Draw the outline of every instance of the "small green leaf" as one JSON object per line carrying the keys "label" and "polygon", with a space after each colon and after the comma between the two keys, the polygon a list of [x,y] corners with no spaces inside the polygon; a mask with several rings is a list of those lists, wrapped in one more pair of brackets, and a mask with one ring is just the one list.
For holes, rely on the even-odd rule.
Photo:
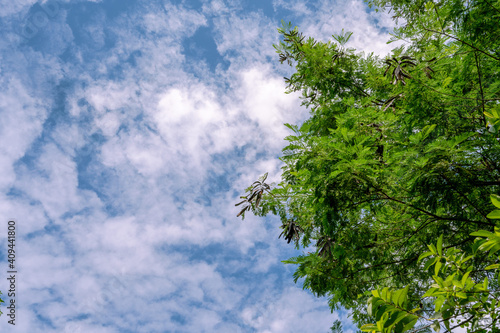
{"label": "small green leaf", "polygon": [[396,304],[400,307],[402,307],[406,300],[408,291],[409,290],[409,286],[406,286],[406,287],[398,292],[397,302]]}
{"label": "small green leaf", "polygon": [[366,332],[370,332],[377,331],[377,325],[373,324],[366,324],[360,327],[360,329],[361,331]]}
{"label": "small green leaf", "polygon": [[[379,321],[377,321],[377,330],[381,332],[385,331],[383,330],[384,326],[384,322],[381,320]],[[386,315],[385,313],[384,315]]]}
{"label": "small green leaf", "polygon": [[489,118],[494,118],[494,117],[491,113],[487,112],[484,112],[484,115]]}
{"label": "small green leaf", "polygon": [[484,230],[481,230],[471,233],[471,237],[472,236],[486,237],[489,238],[494,237],[494,234],[490,232]]}
{"label": "small green leaf", "polygon": [[432,319],[442,319],[442,313],[440,312],[436,312],[429,318]]}
{"label": "small green leaf", "polygon": [[465,288],[464,287],[463,283],[461,283],[461,281],[453,279],[452,281],[453,285],[461,289]]}
{"label": "small green leaf", "polygon": [[437,261],[435,267],[435,275],[438,275],[440,270],[442,266],[442,265],[441,261]]}
{"label": "small green leaf", "polygon": [[434,125],[431,125],[424,127],[422,131],[424,132],[423,137],[423,139],[427,138],[430,133],[436,128],[436,124],[432,124]]}
{"label": "small green leaf", "polygon": [[500,196],[495,194],[491,194],[490,197],[491,200],[494,206],[497,206],[495,207],[500,208]]}
{"label": "small green leaf", "polygon": [[445,300],[446,299],[442,296],[438,297],[435,301],[435,311],[438,312],[441,308]]}
{"label": "small green leaf", "polygon": [[[442,256],[442,249],[443,235],[442,235],[438,238],[437,245],[437,250],[439,255]],[[437,276],[437,273],[436,274]]]}
{"label": "small green leaf", "polygon": [[440,329],[441,328],[438,320],[436,320],[431,324],[431,328],[436,332],[439,333]]}
{"label": "small green leaf", "polygon": [[418,263],[419,262],[423,259],[429,256],[433,255],[433,253],[431,252],[426,252],[422,254],[421,254],[418,259]]}
{"label": "small green leaf", "polygon": [[409,330],[413,328],[416,323],[418,319],[418,317],[415,317],[414,319],[409,322],[409,323],[404,326],[403,331],[404,332]]}
{"label": "small green leaf", "polygon": [[386,301],[390,300],[390,292],[388,287],[386,287],[382,289],[381,297],[379,297]]}
{"label": "small green leaf", "polygon": [[392,303],[393,303],[397,306],[399,306],[398,301],[400,296],[403,291],[403,289],[395,291],[391,294],[391,299]]}
{"label": "small green leaf", "polygon": [[428,260],[424,266],[424,271],[427,271],[429,268],[430,267],[439,259],[435,257],[436,258],[432,258]]}
{"label": "small green leaf", "polygon": [[334,178],[345,171],[341,170],[336,170],[330,173],[330,178],[334,179]]}
{"label": "small green leaf", "polygon": [[367,311],[368,315],[372,316],[373,314],[373,297],[370,297],[367,302],[368,306],[367,307]]}
{"label": "small green leaf", "polygon": [[447,330],[450,331],[450,320],[445,320],[444,323]]}
{"label": "small green leaf", "polygon": [[289,124],[290,123],[285,123],[284,126],[285,126],[291,130],[295,132],[297,132],[297,126]]}
{"label": "small green leaf", "polygon": [[473,256],[471,255],[466,257],[460,261],[462,264],[473,258]]}
{"label": "small green leaf", "polygon": [[309,131],[310,127],[310,123],[306,122],[304,122],[300,128],[300,131],[304,133],[307,133]]}
{"label": "small green leaf", "polygon": [[397,315],[393,322],[392,326],[395,326],[400,321],[407,316],[407,313],[406,313],[402,311],[400,311]]}
{"label": "small green leaf", "polygon": [[426,10],[430,11],[431,10],[435,7],[434,6],[433,2],[429,1],[425,4],[425,6]]}
{"label": "small green leaf", "polygon": [[443,80],[443,82],[442,87],[445,88],[450,84],[453,79],[452,77],[447,77],[447,78]]}
{"label": "small green leaf", "polygon": [[431,297],[435,292],[435,291],[439,289],[437,288],[431,288],[421,297],[423,298],[427,297]]}
{"label": "small green leaf", "polygon": [[500,210],[497,209],[493,211],[488,214],[487,217],[489,219],[500,219]]}
{"label": "small green leaf", "polygon": [[463,276],[461,281],[463,286],[464,285],[465,285],[469,275],[471,271],[467,271]]}

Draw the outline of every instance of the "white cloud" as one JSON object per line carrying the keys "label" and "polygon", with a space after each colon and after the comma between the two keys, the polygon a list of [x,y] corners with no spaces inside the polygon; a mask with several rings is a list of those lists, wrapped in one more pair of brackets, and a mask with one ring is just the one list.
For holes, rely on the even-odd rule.
{"label": "white cloud", "polygon": [[1,2],[0,0],[0,5],[2,9],[0,16],[4,17],[19,13],[21,10],[29,8],[29,7],[38,2],[35,0],[22,0],[16,1],[2,0]]}
{"label": "white cloud", "polygon": [[71,156],[66,155],[53,144],[48,144],[42,148],[42,153],[35,163],[36,167],[39,171],[34,173],[24,166],[19,167],[19,179],[15,187],[21,190],[34,200],[40,202],[49,218],[53,219],[57,219],[65,213],[80,210],[90,206],[99,207],[100,201],[93,192],[82,190],[78,190],[78,182],[75,162],[71,161]]}
{"label": "white cloud", "polygon": [[287,288],[279,295],[269,295],[278,299],[272,301],[268,301],[263,304],[258,304],[245,308],[242,313],[242,319],[251,327],[262,333],[297,332],[315,332],[326,331],[331,325],[334,320],[339,319],[339,316],[335,313],[327,315],[328,310],[325,306],[325,300],[317,299],[307,292],[294,288]]}
{"label": "white cloud", "polygon": [[264,136],[254,136],[252,139],[255,144],[264,146],[271,145],[273,150],[283,147],[283,139],[289,132],[283,124],[287,122],[294,123],[300,119],[304,112],[298,108],[299,101],[293,96],[284,94],[285,86],[282,79],[276,76],[269,76],[269,68],[254,67],[244,71],[241,74],[241,87],[238,95],[243,96],[244,110],[247,117],[257,123],[264,133]]}
{"label": "white cloud", "polygon": [[390,37],[388,33],[394,28],[394,23],[387,12],[376,12],[373,10],[368,10],[367,4],[361,0],[339,1],[335,2],[327,0],[323,0],[314,4],[314,14],[310,13],[313,9],[307,6],[307,1],[296,0],[290,3],[280,0],[275,0],[273,4],[277,7],[283,7],[293,11],[301,18],[299,22],[293,22],[291,23],[298,26],[300,31],[307,36],[311,36],[322,41],[333,40],[332,35],[340,34],[342,30],[354,32],[347,46],[366,53],[374,52],[377,55],[383,56],[391,51],[395,46],[395,44],[386,44]]}
{"label": "white cloud", "polygon": [[[166,3],[164,7],[166,11],[166,26],[163,20],[156,24],[156,31],[164,29],[170,33],[174,32],[177,33],[181,32],[185,36],[191,36],[200,26],[204,26],[207,24],[205,16],[200,13],[192,10],[187,10],[178,6]],[[147,17],[151,19],[151,14]],[[145,22],[150,22],[152,21],[145,20]]]}
{"label": "white cloud", "polygon": [[3,171],[0,177],[0,187],[5,190],[12,185],[15,179],[14,163],[23,156],[35,138],[39,136],[41,132],[43,123],[47,115],[47,106],[43,104],[42,100],[32,97],[18,79],[13,78],[9,80],[3,77],[2,83],[5,90],[0,92],[0,110],[2,114],[0,118],[0,132],[4,138],[0,143],[0,153],[2,157],[0,164]]}
{"label": "white cloud", "polygon": [[[23,266],[21,289],[23,307],[20,311],[20,327],[25,332],[119,332],[127,330],[138,332],[173,331],[212,332],[297,332],[326,330],[336,316],[329,313],[324,300],[319,300],[288,281],[283,290],[275,290],[283,279],[279,262],[290,250],[276,240],[279,231],[276,220],[248,217],[243,223],[236,218],[235,196],[266,171],[271,182],[279,178],[280,162],[276,158],[284,144],[283,138],[290,132],[281,124],[299,122],[305,114],[296,95],[286,95],[284,84],[274,65],[267,62],[276,57],[271,45],[277,38],[275,23],[261,12],[241,13],[244,2],[204,1],[201,12],[170,4],[137,4],[132,12],[124,12],[110,20],[103,8],[81,27],[68,25],[66,13],[62,11],[39,32],[48,40],[32,40],[39,48],[27,46],[9,51],[6,43],[1,42],[0,93],[0,123],[2,163],[1,187],[4,191],[0,205],[0,214],[19,219]],[[182,43],[200,27],[208,27],[213,31],[218,50],[230,66],[224,72],[221,65],[215,73],[200,65],[195,73],[187,72]],[[305,27],[314,33],[326,35],[335,22],[325,17],[332,13],[327,2],[322,2],[325,18],[318,15],[304,16]],[[294,2],[290,10],[302,10],[304,2]],[[22,43],[10,33],[9,42]],[[11,4],[9,12],[22,10]],[[369,38],[378,38],[377,32],[370,32]],[[353,2],[353,14],[360,8]],[[360,14],[365,23],[370,20]]]}
{"label": "white cloud", "polygon": [[227,15],[215,16],[214,21],[215,40],[217,44],[217,48],[218,52],[231,62],[231,66],[236,67],[236,71],[245,67],[252,66],[256,63],[267,63],[270,57],[275,58],[275,51],[272,44],[277,42],[277,36],[275,24],[270,19],[259,12],[252,12],[246,15],[239,15],[231,11]]}

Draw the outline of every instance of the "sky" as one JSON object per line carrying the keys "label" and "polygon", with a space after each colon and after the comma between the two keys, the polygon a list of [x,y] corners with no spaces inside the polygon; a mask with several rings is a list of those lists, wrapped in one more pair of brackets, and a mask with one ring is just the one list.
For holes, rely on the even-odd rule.
{"label": "sky", "polygon": [[285,94],[284,78],[292,69],[280,63],[272,45],[280,40],[277,30],[281,20],[290,21],[306,35],[326,41],[343,29],[355,32],[347,46],[384,56],[392,47],[386,44],[393,24],[389,15],[372,11],[362,1],[254,0],[82,0],[66,1],[0,0],[0,282],[4,300],[9,303],[7,221],[16,221],[16,325],[9,325],[6,306],[1,306],[0,331],[13,332],[326,332],[335,320],[342,320],[346,333],[355,332],[346,311],[330,312],[326,298],[317,298],[292,279],[294,268],[280,262],[301,253],[278,237],[280,222],[276,217],[238,219],[238,197],[256,179],[267,171],[271,182],[280,180],[280,153],[290,132],[283,123],[298,124],[309,115],[296,94]]}

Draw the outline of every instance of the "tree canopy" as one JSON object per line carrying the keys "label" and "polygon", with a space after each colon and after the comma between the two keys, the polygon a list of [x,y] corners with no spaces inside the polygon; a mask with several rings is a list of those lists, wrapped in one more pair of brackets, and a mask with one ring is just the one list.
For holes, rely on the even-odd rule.
{"label": "tree canopy", "polygon": [[[465,318],[480,301],[469,299],[462,312],[442,312],[453,307],[453,295],[444,299],[439,308],[434,302],[443,294],[428,295],[429,286],[436,283],[434,276],[445,278],[454,268],[465,284],[469,279],[475,285],[465,293],[483,293],[474,286],[489,279],[486,313],[471,321],[471,330],[495,328],[495,302],[491,310],[491,297],[498,297],[500,291],[497,270],[498,258],[483,245],[489,241],[495,246],[494,220],[488,214],[494,209],[489,196],[500,191],[500,145],[498,139],[500,107],[500,0],[443,0],[439,2],[408,0],[375,0],[368,3],[370,7],[392,11],[398,24],[389,42],[403,43],[384,58],[359,52],[349,47],[350,32],[343,32],[329,41],[319,41],[303,35],[298,28],[284,23],[278,30],[283,39],[275,46],[280,62],[294,67],[294,74],[286,80],[288,92],[301,92],[303,103],[310,111],[310,118],[300,125],[285,124],[295,133],[285,138],[289,143],[283,150],[281,183],[268,185],[265,176],[248,188],[242,202],[240,216],[250,211],[259,216],[274,214],[281,218],[284,239],[300,247],[314,246],[317,251],[289,259],[285,263],[296,264],[295,280],[304,278],[304,286],[318,296],[328,295],[332,310],[341,307],[351,309],[354,321],[360,325],[382,320],[385,313],[397,323],[397,310],[373,312],[373,308],[391,299],[391,289],[404,299],[405,320],[385,331],[400,332],[414,327],[418,319],[441,313],[432,329],[438,330],[442,322],[449,331],[451,318]],[[364,330],[383,331],[391,325],[366,326]],[[415,327],[427,330],[432,326],[420,321]],[[370,289],[375,291],[366,307]]]}

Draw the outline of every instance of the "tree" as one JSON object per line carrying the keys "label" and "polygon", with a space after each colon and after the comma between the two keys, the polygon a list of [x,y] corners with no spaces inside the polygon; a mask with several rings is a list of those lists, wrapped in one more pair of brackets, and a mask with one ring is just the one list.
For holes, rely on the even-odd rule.
{"label": "tree", "polygon": [[[444,251],[442,244],[442,235],[438,240],[436,246],[429,244],[429,251],[421,254],[418,261],[430,256],[423,268],[433,268],[432,283],[421,297],[419,306],[413,309],[411,302],[408,298],[408,286],[399,290],[391,290],[387,287],[370,291],[373,296],[368,299],[367,313],[376,319],[376,324],[366,324],[361,327],[361,331],[372,332],[415,332],[426,331],[430,328],[439,333],[442,325],[450,332],[459,327],[466,328],[468,332],[500,332],[498,325],[500,318],[500,291],[497,284],[491,289],[487,275],[482,281],[470,276],[475,270],[475,265],[469,261],[483,252],[495,255],[500,249],[500,228],[496,227],[494,234],[483,230],[471,234],[478,237],[472,246],[472,251],[470,255],[453,247]],[[492,264],[484,270],[496,270],[494,275],[498,280],[498,270],[500,264]],[[500,208],[500,196],[492,196],[492,202]],[[420,327],[415,328],[417,321],[421,323]],[[496,256],[497,262],[500,257]]]}
{"label": "tree", "polygon": [[375,0],[368,4],[379,9],[390,5],[395,19],[403,22],[393,33],[392,41],[404,41],[404,45],[396,48],[385,58],[359,53],[347,46],[351,33],[342,32],[326,43],[307,38],[289,23],[278,29],[283,38],[275,47],[280,61],[295,68],[295,74],[285,79],[288,92],[302,91],[303,104],[310,109],[311,117],[299,126],[284,124],[295,133],[285,138],[290,144],[283,150],[281,183],[272,186],[266,185],[264,177],[247,189],[250,194],[243,198],[241,216],[250,211],[259,216],[274,214],[281,218],[284,238],[298,247],[316,246],[316,252],[304,254],[284,262],[298,265],[294,281],[304,277],[304,287],[319,296],[327,294],[332,310],[341,306],[352,310],[353,318],[359,325],[374,322],[365,304],[370,290],[405,290],[406,306],[424,312],[435,311],[431,303],[419,304],[435,272],[437,263],[445,260],[441,254],[432,253],[441,259],[426,267],[417,258],[439,239],[445,255],[451,250],[447,263],[459,260],[457,252],[472,256],[465,267],[472,267],[467,277],[474,281],[490,280],[489,290],[499,291],[496,270],[485,270],[499,259],[475,248],[473,231],[494,232],[495,222],[486,217],[491,210],[490,193],[499,193],[500,177],[498,130],[500,107],[500,25],[500,1],[480,0],[471,1],[445,0],[438,3],[410,0]]}

